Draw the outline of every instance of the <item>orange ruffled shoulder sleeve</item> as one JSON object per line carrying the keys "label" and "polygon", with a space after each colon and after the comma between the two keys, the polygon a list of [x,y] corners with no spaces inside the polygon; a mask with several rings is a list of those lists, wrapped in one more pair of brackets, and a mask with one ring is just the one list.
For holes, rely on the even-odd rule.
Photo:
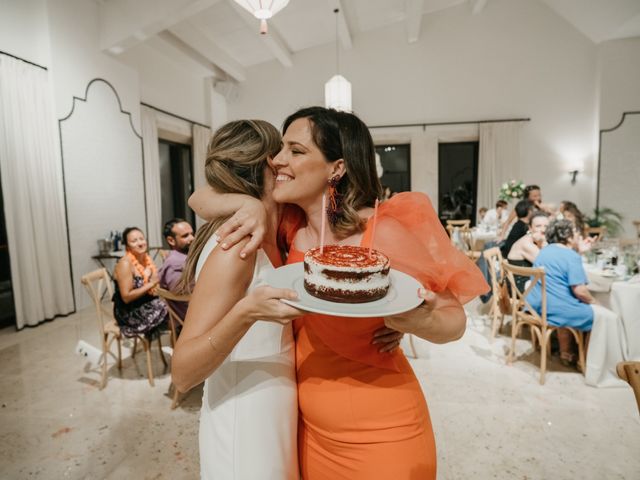
{"label": "orange ruffled shoulder sleeve", "polygon": [[[425,287],[435,292],[440,292],[448,289],[463,304],[488,291],[489,287],[482,274],[475,264],[453,246],[434,209],[427,195],[416,192],[406,192],[395,195],[379,206],[376,230],[372,247],[384,253],[391,259],[391,267],[408,274],[419,280]],[[366,233],[372,233],[370,227]],[[364,243],[370,245],[370,239]]]}

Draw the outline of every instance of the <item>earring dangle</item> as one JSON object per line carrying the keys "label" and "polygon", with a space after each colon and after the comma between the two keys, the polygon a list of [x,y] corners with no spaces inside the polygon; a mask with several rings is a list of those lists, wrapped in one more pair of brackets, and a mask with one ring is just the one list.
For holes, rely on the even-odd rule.
{"label": "earring dangle", "polygon": [[332,226],[336,225],[342,212],[341,203],[342,199],[341,198],[342,195],[338,192],[338,185],[340,181],[340,176],[335,176],[328,180],[329,189],[328,187],[328,203],[326,209],[326,213],[330,222]]}

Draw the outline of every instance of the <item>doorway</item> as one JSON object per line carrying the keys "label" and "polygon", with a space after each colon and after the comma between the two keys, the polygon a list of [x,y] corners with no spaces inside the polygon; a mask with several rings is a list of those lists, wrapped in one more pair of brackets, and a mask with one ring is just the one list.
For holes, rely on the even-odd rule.
{"label": "doorway", "polygon": [[0,175],[0,328],[3,328],[16,325],[15,308],[12,286],[11,277],[10,260],[6,227],[6,223],[4,213],[4,203]]}
{"label": "doorway", "polygon": [[440,220],[445,226],[447,220],[455,220],[470,219],[473,226],[476,222],[476,211],[478,175],[478,162],[479,142],[440,143],[438,151],[438,209]]}
{"label": "doorway", "polygon": [[193,227],[195,224],[195,215],[188,205],[187,200],[194,190],[193,171],[192,150],[190,145],[176,143],[164,140],[159,140],[159,160],[162,203],[161,207],[162,223],[174,218],[181,218],[187,220]]}

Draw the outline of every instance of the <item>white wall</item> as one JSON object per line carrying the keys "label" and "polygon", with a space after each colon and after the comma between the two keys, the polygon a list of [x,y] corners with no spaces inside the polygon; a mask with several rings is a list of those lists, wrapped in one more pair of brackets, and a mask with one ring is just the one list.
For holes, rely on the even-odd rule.
{"label": "white wall", "polygon": [[[97,253],[97,239],[112,230],[121,230],[130,223],[145,228],[145,212],[141,197],[144,187],[141,171],[142,152],[132,128],[140,132],[140,100],[196,121],[207,123],[211,101],[206,81],[191,77],[155,55],[146,52],[148,60],[140,64],[140,74],[135,62],[131,66],[99,49],[99,3],[89,0],[0,0],[0,50],[46,66],[50,74],[56,117],[61,120],[72,112],[74,97],[85,98],[88,83],[95,78],[102,78],[114,87],[121,106],[105,84],[93,84],[88,96],[97,95],[94,90],[109,90],[103,95],[111,100],[100,103],[100,109],[76,100],[76,111],[63,125],[63,155],[68,155],[64,162],[71,245],[77,308],[87,305],[88,300],[79,283],[79,276],[97,265],[89,258]],[[131,113],[133,119],[119,112],[119,108]],[[129,145],[126,156],[121,151],[123,145]],[[80,124],[77,117],[83,111]]]}
{"label": "white wall", "polygon": [[127,226],[136,226],[146,231],[146,216],[143,183],[142,144],[140,138],[132,130],[129,116],[122,113],[115,94],[107,82],[97,81],[90,85],[86,102],[76,100],[72,115],[60,124],[64,161],[68,227],[71,249],[72,267],[77,308],[89,305],[89,297],[80,283],[81,276],[99,267],[91,257],[98,253],[98,239],[109,238],[109,232],[113,230],[123,231]]}
{"label": "white wall", "polygon": [[640,182],[640,115],[627,116],[623,124],[619,126],[624,112],[640,112],[640,37],[606,42],[600,45],[598,49],[599,58],[600,106],[600,129],[604,130],[619,127],[610,132],[603,133],[601,155],[600,206],[614,209],[623,215],[624,236],[633,237],[637,231],[631,221],[640,219],[640,204],[635,193]]}
{"label": "white wall", "polygon": [[[369,125],[420,122],[454,121],[519,117],[531,117],[532,121],[522,128],[523,181],[542,185],[546,201],[573,200],[587,211],[594,203],[594,163],[596,154],[597,120],[596,78],[597,58],[595,44],[542,4],[525,0],[491,0],[480,15],[471,15],[467,4],[423,18],[421,34],[417,43],[407,45],[404,23],[355,36],[352,50],[341,52],[342,73],[352,82],[355,112]],[[286,69],[273,62],[248,69],[248,80],[240,85],[238,101],[228,103],[229,118],[252,117],[265,118],[280,126],[285,116],[301,106],[323,103],[323,84],[335,71],[335,52],[333,44],[296,53],[293,68]],[[437,164],[411,170],[420,177],[413,179],[413,188],[433,194],[431,186],[437,182],[429,176],[437,173]],[[575,187],[570,185],[568,170],[577,163],[583,170]]]}
{"label": "white wall", "polygon": [[45,67],[49,65],[49,50],[48,27],[46,0],[0,0],[0,50]]}
{"label": "white wall", "polygon": [[140,99],[137,71],[101,52],[99,45],[98,29],[98,6],[96,2],[83,0],[48,0],[51,59],[51,70],[53,77],[56,111],[59,118],[65,117],[71,111],[73,96],[84,97],[87,85],[94,78],[103,78],[113,85],[119,96],[124,110],[132,113],[135,127],[140,133],[139,103]]}
{"label": "white wall", "polygon": [[140,100],[155,107],[196,122],[210,125],[210,105],[207,99],[210,82],[201,77],[191,75],[188,68],[183,68],[179,65],[175,64],[157,50],[145,43],[141,43],[118,56],[117,59],[130,66],[138,72],[140,85]]}
{"label": "white wall", "polygon": [[632,38],[605,42],[598,47],[599,60],[600,102],[600,129],[606,129],[615,127],[621,119],[624,111],[640,111],[640,38]]}
{"label": "white wall", "polygon": [[[92,1],[80,0],[48,0],[51,67],[56,114],[59,119],[70,117],[61,124],[62,151],[65,173],[65,184],[73,274],[77,308],[84,308],[91,302],[80,283],[80,276],[99,266],[90,257],[98,253],[97,239],[107,237],[110,231],[123,229],[134,224],[146,230],[146,219],[142,197],[143,188],[141,143],[133,130],[140,134],[140,97],[137,71],[105,54],[100,51],[98,32],[98,4]],[[117,93],[117,97],[106,84],[99,82],[91,85],[86,103],[73,98],[85,98],[90,81],[99,77],[110,84]],[[128,115],[120,113],[120,109],[131,113],[131,121]],[[128,146],[130,142],[137,144],[137,148]],[[127,148],[127,154],[123,155],[122,148]]]}

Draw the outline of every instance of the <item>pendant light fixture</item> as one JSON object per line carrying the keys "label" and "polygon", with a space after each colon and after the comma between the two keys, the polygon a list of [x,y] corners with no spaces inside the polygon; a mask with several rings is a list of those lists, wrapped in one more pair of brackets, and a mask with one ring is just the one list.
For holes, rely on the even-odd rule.
{"label": "pendant light fixture", "polygon": [[260,33],[265,35],[268,31],[267,20],[284,8],[289,2],[289,0],[233,0],[246,10],[250,12],[253,16],[260,20]]}
{"label": "pendant light fixture", "polygon": [[339,8],[334,9],[336,23],[336,74],[329,81],[325,83],[325,107],[343,111],[352,112],[351,83],[344,77],[340,75],[339,60],[338,16]]}

